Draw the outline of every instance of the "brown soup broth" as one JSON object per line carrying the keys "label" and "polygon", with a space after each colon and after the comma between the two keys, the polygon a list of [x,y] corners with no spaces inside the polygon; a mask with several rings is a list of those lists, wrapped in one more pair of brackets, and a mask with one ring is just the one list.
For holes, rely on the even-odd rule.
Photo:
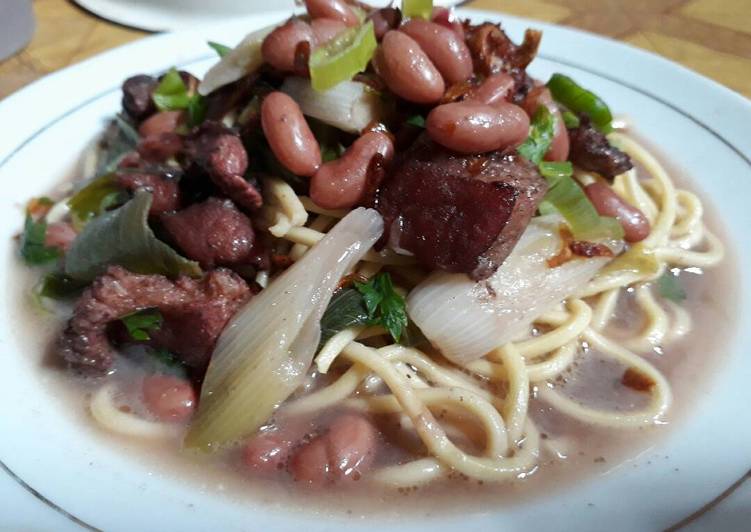
{"label": "brown soup broth", "polygon": [[[368,481],[367,473],[361,480],[317,490],[294,482],[286,472],[265,476],[242,467],[238,451],[230,451],[207,458],[180,452],[180,438],[156,442],[107,433],[92,420],[87,407],[91,394],[102,382],[72,377],[49,350],[39,358],[40,381],[54,388],[59,400],[70,404],[71,422],[78,423],[104,444],[132,454],[134,464],[146,464],[150,473],[192,482],[196,489],[241,501],[251,498],[265,505],[338,515],[385,514],[437,515],[455,510],[478,511],[528,500],[588,478],[594,478],[635,457],[659,441],[690,412],[696,389],[707,389],[727,356],[725,345],[733,332],[739,275],[729,244],[727,255],[721,266],[704,272],[692,268],[679,276],[688,296],[684,304],[691,314],[694,329],[685,337],[670,346],[644,356],[665,374],[672,387],[674,401],[664,424],[636,429],[611,429],[588,426],[572,420],[539,400],[531,400],[530,413],[541,432],[541,455],[538,467],[524,478],[500,483],[477,482],[456,474],[426,486],[395,490]],[[588,350],[562,377],[563,390],[595,407],[635,409],[645,402],[645,396],[619,384],[624,368]],[[9,294],[24,303],[25,312],[19,322],[18,332],[37,339],[42,353],[42,337],[48,346],[62,326],[61,317],[39,311],[29,294],[39,275],[18,264],[10,269],[19,272],[9,277]],[[375,416],[371,418],[381,431],[375,467],[396,464],[426,456],[417,436],[402,429],[394,416]],[[642,324],[628,295],[621,297],[613,328],[638,329]],[[341,407],[317,413],[302,421],[311,433],[326,423]],[[705,206],[708,225],[716,233],[721,227],[710,206]],[[126,410],[143,413],[142,407],[131,399],[124,399]],[[468,440],[457,444],[474,453],[482,450]],[[119,372],[138,382],[138,368]],[[558,452],[547,450],[546,442],[555,443]],[[720,230],[719,239],[728,242]]]}

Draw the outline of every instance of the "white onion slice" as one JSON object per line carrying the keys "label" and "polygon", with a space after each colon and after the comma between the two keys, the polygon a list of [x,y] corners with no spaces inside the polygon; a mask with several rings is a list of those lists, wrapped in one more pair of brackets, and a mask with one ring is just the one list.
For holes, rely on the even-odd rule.
{"label": "white onion slice", "polygon": [[[513,340],[526,330],[536,318],[570,296],[580,291],[611,258],[573,259],[558,267],[550,268],[546,262],[559,252],[561,244],[559,227],[562,220],[556,215],[533,219],[512,252],[495,274],[485,281],[475,282],[463,274],[433,273],[410,293],[407,302],[408,314],[434,346],[453,362],[463,365],[481,357],[493,349]],[[619,248],[621,242],[608,242],[610,248]]]}
{"label": "white onion slice", "polygon": [[209,450],[227,444],[231,444],[252,433],[270,417],[277,406],[291,395],[300,384],[310,366],[320,338],[320,320],[339,281],[365,254],[379,238],[383,230],[383,219],[374,209],[358,208],[347,215],[319,242],[312,247],[307,253],[239,311],[225,329],[217,342],[202,388],[198,412],[186,438],[185,446]]}
{"label": "white onion slice", "polygon": [[199,94],[205,96],[219,88],[238,80],[258,69],[264,62],[261,51],[261,47],[264,39],[277,25],[275,24],[250,33],[234,48],[217,63],[209,69],[198,87]]}
{"label": "white onion slice", "polygon": [[287,77],[282,85],[280,90],[288,95],[297,102],[304,114],[347,132],[358,133],[371,123],[381,121],[383,114],[383,105],[378,93],[373,90],[363,83],[354,81],[345,81],[324,92],[318,92],[313,89],[309,80],[297,77]]}

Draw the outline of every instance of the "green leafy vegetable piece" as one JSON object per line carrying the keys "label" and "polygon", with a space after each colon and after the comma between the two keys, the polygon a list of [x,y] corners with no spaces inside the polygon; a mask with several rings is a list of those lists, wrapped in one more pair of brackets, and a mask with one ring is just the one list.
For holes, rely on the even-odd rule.
{"label": "green leafy vegetable piece", "polygon": [[52,272],[43,277],[35,290],[39,296],[57,300],[61,300],[70,298],[79,294],[83,288],[88,284],[74,279],[73,279],[60,272]]}
{"label": "green leafy vegetable piece", "polygon": [[569,77],[562,74],[556,73],[551,78],[547,84],[555,100],[559,102],[574,113],[583,113],[588,115],[594,125],[604,133],[609,133],[612,129],[611,123],[613,118],[610,109],[604,101],[592,92],[582,87]]}
{"label": "green leafy vegetable piece", "polygon": [[119,319],[125,326],[131,338],[137,341],[147,341],[151,339],[149,333],[160,329],[163,323],[163,318],[160,312],[156,309],[148,309],[132,313]]}
{"label": "green leafy vegetable piece", "polygon": [[538,168],[542,176],[546,178],[549,181],[564,177],[571,177],[573,174],[573,165],[569,162],[550,162],[544,161],[539,163]]}
{"label": "green leafy vegetable piece", "polygon": [[580,118],[570,111],[563,111],[562,115],[565,125],[567,129],[571,129],[579,127],[581,123]]}
{"label": "green leafy vegetable piece", "polygon": [[390,334],[395,341],[399,341],[404,330],[408,324],[405,301],[403,297],[395,291],[389,273],[380,273],[366,283],[355,283],[355,287],[363,297],[364,304],[368,314],[369,324],[383,326]]}
{"label": "green leafy vegetable piece", "polygon": [[320,347],[324,344],[332,337],[336,334],[347,328],[368,323],[369,319],[369,314],[362,295],[357,289],[351,288],[345,288],[336,293],[332,298],[320,322],[321,328],[321,334]]}
{"label": "green leafy vegetable piece", "polygon": [[152,193],[142,190],[137,190],[133,198],[124,205],[115,210],[109,211],[91,220],[74,241],[66,256],[65,273],[72,278],[83,281],[91,281],[106,270],[109,265],[120,265],[133,272],[145,274],[162,274],[173,278],[181,274],[200,276],[201,270],[199,264],[183,257],[165,243],[157,239],[147,222],[148,214],[152,201]]}
{"label": "green leafy vegetable piece", "polygon": [[551,146],[555,132],[555,119],[546,106],[540,105],[533,116],[530,127],[530,132],[528,137],[517,149],[518,153],[534,164],[539,164]]}
{"label": "green leafy vegetable piece", "polygon": [[98,176],[113,172],[126,154],[134,150],[140,139],[140,135],[128,119],[120,115],[116,115],[99,142],[96,165],[95,176]]}
{"label": "green leafy vegetable piece", "polygon": [[409,117],[405,122],[410,125],[421,128],[426,128],[426,123],[425,118],[421,115],[417,114]]}
{"label": "green leafy vegetable piece", "polygon": [[221,58],[225,57],[232,49],[231,47],[212,41],[208,41],[208,46],[212,48],[219,56]]}
{"label": "green leafy vegetable piece", "polygon": [[432,0],[403,0],[402,5],[402,11],[405,17],[421,17],[430,20],[431,16],[432,16],[433,4]]}
{"label": "green leafy vegetable piece", "polygon": [[198,125],[205,119],[206,109],[206,103],[203,97],[196,92],[191,93],[177,70],[174,67],[166,73],[153,93],[152,98],[159,111],[187,110],[188,114],[188,125],[192,127]]}
{"label": "green leafy vegetable piece", "polygon": [[118,186],[116,182],[116,176],[112,173],[108,173],[94,179],[85,186],[76,192],[67,202],[74,225],[78,228],[82,227],[92,218],[101,214],[107,209],[127,198],[125,191]]}
{"label": "green leafy vegetable piece", "polygon": [[666,271],[657,279],[657,288],[660,295],[664,298],[673,302],[680,303],[686,299],[687,295],[684,289],[680,283],[679,278],[670,271]]}
{"label": "green leafy vegetable piece", "polygon": [[21,240],[20,254],[26,263],[33,266],[44,265],[57,259],[60,255],[59,249],[55,247],[50,247],[45,245],[45,240],[47,228],[47,222],[42,218],[36,221],[31,214],[27,213],[24,226],[24,231]]}
{"label": "green leafy vegetable piece", "polygon": [[312,53],[309,60],[309,66],[312,88],[317,91],[323,92],[344,81],[351,80],[354,75],[365,70],[376,49],[377,44],[372,20],[358,27],[355,27],[341,33],[325,44],[315,49]]}

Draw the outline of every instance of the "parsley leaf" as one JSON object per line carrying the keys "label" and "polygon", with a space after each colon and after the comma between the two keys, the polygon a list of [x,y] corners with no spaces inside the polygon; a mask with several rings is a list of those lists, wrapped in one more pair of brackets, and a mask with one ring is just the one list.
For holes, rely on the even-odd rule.
{"label": "parsley leaf", "polygon": [[163,318],[160,312],[154,308],[135,312],[120,318],[120,320],[125,326],[131,338],[138,341],[147,341],[151,339],[149,333],[160,329],[163,322]]}
{"label": "parsley leaf", "polygon": [[52,272],[43,277],[40,283],[35,287],[35,291],[39,296],[57,300],[61,300],[73,297],[79,294],[83,289],[87,283],[73,279],[60,272]]}
{"label": "parsley leaf", "polygon": [[320,346],[322,346],[332,337],[346,328],[366,324],[369,319],[369,314],[365,306],[363,298],[358,290],[351,288],[344,288],[336,293],[332,298],[320,321],[321,333]]}
{"label": "parsley leaf", "polygon": [[407,326],[408,322],[404,298],[394,290],[390,275],[386,273],[380,273],[366,283],[355,283],[355,287],[362,295],[369,319],[368,323],[372,325],[381,325],[387,330],[395,341],[399,341],[404,330]]}
{"label": "parsley leaf", "polygon": [[27,213],[24,226],[24,230],[21,241],[20,254],[27,264],[32,265],[42,265],[55,260],[60,256],[60,252],[58,248],[54,247],[49,247],[45,245],[45,240],[47,228],[47,223],[43,218],[37,221],[35,221],[31,214]]}
{"label": "parsley leaf", "polygon": [[219,56],[221,58],[225,57],[232,49],[231,47],[212,41],[208,41],[208,46],[212,48]]}
{"label": "parsley leaf", "polygon": [[678,277],[669,271],[666,271],[657,281],[657,288],[660,295],[666,299],[676,303],[680,303],[686,299],[687,295],[684,288],[681,285]]}
{"label": "parsley leaf", "polygon": [[191,93],[177,70],[173,67],[164,76],[153,93],[152,98],[157,108],[161,111],[187,110],[189,119],[188,124],[192,127],[198,125],[204,120],[206,112],[206,103],[201,95],[197,93]]}
{"label": "parsley leaf", "polygon": [[519,154],[535,164],[539,164],[551,146],[555,132],[555,119],[546,106],[541,105],[535,113],[532,119],[528,138],[521,144],[517,150]]}

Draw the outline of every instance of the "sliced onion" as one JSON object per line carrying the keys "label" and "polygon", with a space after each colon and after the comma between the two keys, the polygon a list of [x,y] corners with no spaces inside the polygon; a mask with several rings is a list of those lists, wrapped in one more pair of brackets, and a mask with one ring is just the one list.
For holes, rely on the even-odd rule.
{"label": "sliced onion", "polygon": [[219,88],[238,80],[258,69],[263,63],[261,48],[264,39],[278,25],[272,25],[250,33],[234,48],[221,58],[206,74],[198,87],[199,94],[205,96]]}
{"label": "sliced onion", "polygon": [[326,92],[318,92],[313,89],[309,80],[297,77],[287,77],[281,87],[281,91],[287,94],[296,101],[305,115],[315,118],[344,131],[352,133],[358,133],[373,122],[381,122],[384,112],[383,102],[376,92],[363,83],[351,81],[342,82]]}
{"label": "sliced onion", "polygon": [[365,254],[379,238],[383,230],[383,220],[375,210],[360,208],[349,213],[322,240],[238,312],[219,338],[202,387],[198,411],[185,440],[186,447],[214,450],[221,446],[234,443],[251,434],[269,418],[277,406],[291,395],[300,384],[310,366],[320,338],[320,320],[339,281]]}
{"label": "sliced onion", "polygon": [[[433,273],[410,293],[407,302],[408,314],[434,346],[453,362],[463,365],[516,338],[527,330],[533,320],[566,298],[579,292],[611,258],[576,258],[554,268],[549,267],[547,261],[559,253],[562,243],[559,231],[562,218],[556,215],[533,219],[512,252],[495,274],[486,281],[475,283],[463,274]],[[609,245],[617,250],[621,244],[612,240]]]}

